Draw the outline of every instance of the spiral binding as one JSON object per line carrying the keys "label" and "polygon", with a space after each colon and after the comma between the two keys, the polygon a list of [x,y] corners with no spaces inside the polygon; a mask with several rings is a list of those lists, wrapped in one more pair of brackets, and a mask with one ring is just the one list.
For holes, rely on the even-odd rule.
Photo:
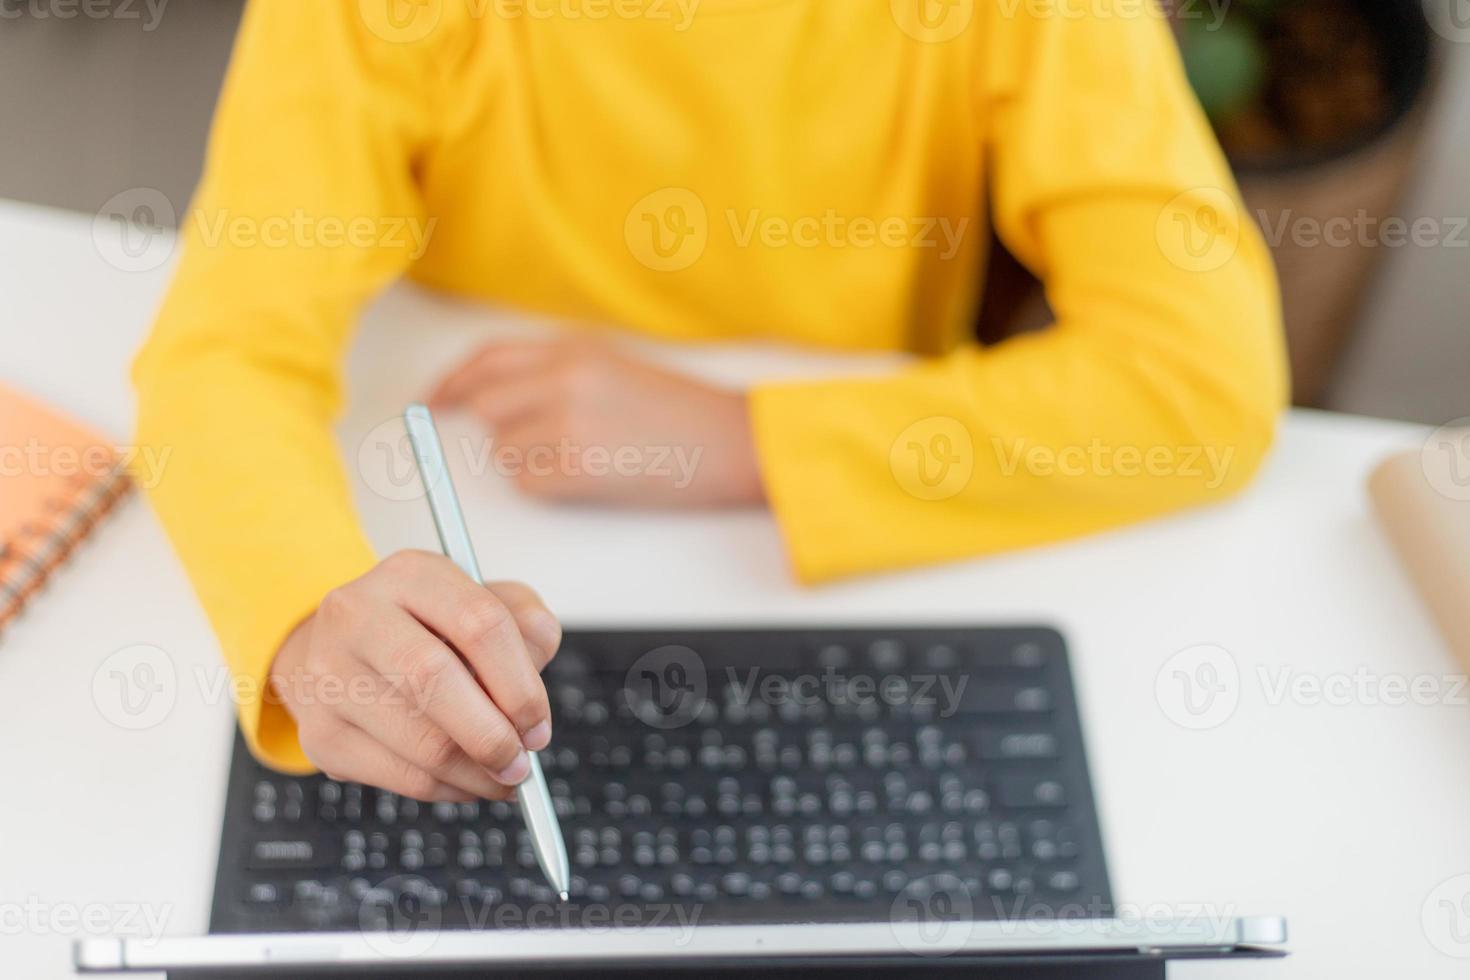
{"label": "spiral binding", "polygon": [[42,587],[57,567],[64,562],[101,518],[107,514],[128,490],[131,483],[125,468],[119,464],[97,479],[86,484],[80,496],[73,501],[56,501],[53,508],[59,513],[58,519],[47,525],[33,523],[22,527],[19,539],[0,544],[0,629],[17,616],[31,596]]}

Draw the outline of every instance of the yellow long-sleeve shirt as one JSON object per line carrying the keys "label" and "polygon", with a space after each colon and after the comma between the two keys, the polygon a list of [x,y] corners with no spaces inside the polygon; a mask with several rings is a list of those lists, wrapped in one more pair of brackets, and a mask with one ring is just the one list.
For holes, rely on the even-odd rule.
{"label": "yellow long-sleeve shirt", "polygon": [[[931,356],[888,378],[759,386],[750,401],[763,476],[795,570],[804,581],[967,556],[1058,539],[1219,497],[1247,481],[1267,447],[1286,390],[1275,278],[1181,70],[1167,28],[1151,3],[1126,0],[251,0],[211,134],[206,176],[183,226],[181,265],[136,370],[141,442],[171,446],[170,465],[151,496],[200,594],[243,691],[259,691],[275,648],[329,589],[364,572],[376,559],[357,522],[329,424],[339,407],[344,351],[361,304],[398,275],[489,301],[682,340],[753,337],[839,348],[907,349]],[[990,221],[1011,249],[1044,279],[1057,321],[1050,329],[983,350],[967,341]],[[308,769],[285,712],[250,699],[240,711],[253,750],[279,768]]]}

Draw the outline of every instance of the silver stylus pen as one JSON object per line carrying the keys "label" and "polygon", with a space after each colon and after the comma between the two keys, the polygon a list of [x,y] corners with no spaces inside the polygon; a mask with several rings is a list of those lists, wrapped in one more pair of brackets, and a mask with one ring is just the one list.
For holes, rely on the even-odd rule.
{"label": "silver stylus pen", "polygon": [[[436,428],[428,408],[421,404],[411,404],[405,409],[404,420],[444,553],[478,584],[483,582]],[[519,806],[539,864],[549,882],[563,901],[567,901],[570,884],[569,858],[547,783],[535,752],[529,752],[530,774],[516,789]]]}

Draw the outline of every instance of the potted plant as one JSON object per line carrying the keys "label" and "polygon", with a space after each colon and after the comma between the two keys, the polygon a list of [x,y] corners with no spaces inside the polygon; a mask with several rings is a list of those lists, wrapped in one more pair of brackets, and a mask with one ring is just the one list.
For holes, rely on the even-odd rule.
{"label": "potted plant", "polygon": [[1366,284],[1384,246],[1392,246],[1408,224],[1394,213],[1412,170],[1431,84],[1432,33],[1419,0],[1234,0],[1220,17],[1205,4],[1179,5],[1173,13],[1186,70],[1232,164],[1246,202],[1272,248],[1280,275],[1296,402],[1313,405],[1321,400],[1349,333]]}

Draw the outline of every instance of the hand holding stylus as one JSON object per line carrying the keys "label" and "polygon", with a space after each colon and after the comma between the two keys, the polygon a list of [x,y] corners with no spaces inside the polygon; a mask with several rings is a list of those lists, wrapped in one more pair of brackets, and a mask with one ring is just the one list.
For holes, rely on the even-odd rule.
{"label": "hand holding stylus", "polygon": [[546,747],[551,738],[551,710],[539,673],[556,652],[562,634],[556,620],[531,588],[517,583],[477,584],[448,557],[424,551],[402,551],[390,556],[360,578],[331,592],[281,647],[271,670],[272,684],[296,722],[302,748],[312,763],[334,778],[362,782],[425,801],[464,801],[476,798],[503,799],[530,774],[530,752]]}

